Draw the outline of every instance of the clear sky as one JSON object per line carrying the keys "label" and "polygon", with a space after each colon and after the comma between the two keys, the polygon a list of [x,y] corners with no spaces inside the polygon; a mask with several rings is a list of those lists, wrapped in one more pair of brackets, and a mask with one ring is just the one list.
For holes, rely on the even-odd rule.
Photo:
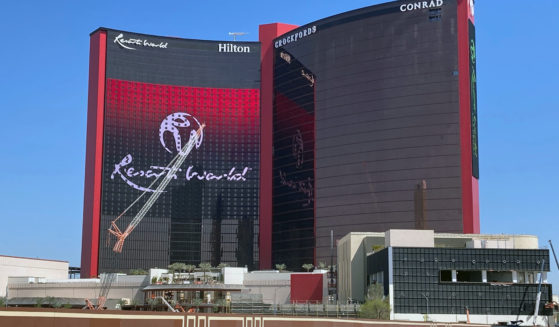
{"label": "clear sky", "polygon": [[[258,40],[258,24],[281,22],[301,25],[330,15],[382,2],[378,1],[292,1],[104,1],[10,1],[3,3],[0,18],[0,110],[0,254],[67,260],[73,265],[80,266],[89,50],[89,33],[100,26],[157,35],[219,40],[229,39],[228,32],[249,32],[242,40]],[[476,0],[476,21],[479,124],[481,229],[484,233],[536,234],[543,248],[550,238],[559,247],[559,0]],[[559,275],[553,262],[551,280],[559,286]]]}

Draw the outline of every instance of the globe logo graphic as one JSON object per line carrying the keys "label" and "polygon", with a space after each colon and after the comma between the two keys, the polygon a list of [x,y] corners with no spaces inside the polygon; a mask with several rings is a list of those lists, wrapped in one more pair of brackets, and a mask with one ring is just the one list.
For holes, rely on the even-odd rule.
{"label": "globe logo graphic", "polygon": [[[183,144],[189,143],[187,139],[184,143],[182,139],[181,132],[187,130],[187,136],[188,134],[191,140],[195,135],[198,129],[200,129],[201,125],[195,117],[187,113],[181,112],[177,112],[167,116],[162,122],[160,126],[159,133],[160,142],[167,152],[173,153],[172,149],[165,142],[165,133],[171,133],[174,140],[176,152],[181,152]],[[196,148],[199,148],[203,140],[203,129],[199,138],[195,144]]]}

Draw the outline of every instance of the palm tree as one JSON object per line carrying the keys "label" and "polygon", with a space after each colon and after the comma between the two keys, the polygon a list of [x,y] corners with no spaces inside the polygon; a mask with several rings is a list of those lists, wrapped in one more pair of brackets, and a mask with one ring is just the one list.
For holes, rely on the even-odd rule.
{"label": "palm tree", "polygon": [[196,268],[196,266],[195,265],[187,264],[189,265],[185,265],[185,272],[186,270],[189,274],[189,279],[192,279],[193,275],[192,277],[192,273]]}
{"label": "palm tree", "polygon": [[168,266],[168,268],[172,273],[176,272],[180,272],[185,270],[186,265],[185,263],[175,262]]}
{"label": "palm tree", "polygon": [[310,269],[314,268],[314,265],[309,263],[307,264],[303,264],[302,267],[304,269],[308,272],[310,271]]}
{"label": "palm tree", "polygon": [[203,262],[198,265],[199,267],[203,272],[204,273],[203,278],[205,283],[207,282],[206,277],[206,272],[209,272],[212,267],[210,263],[206,262]]}
{"label": "palm tree", "polygon": [[277,264],[276,263],[275,268],[281,272],[282,272],[286,269],[286,265],[282,263],[283,264]]}
{"label": "palm tree", "polygon": [[182,272],[186,270],[186,266],[188,266],[184,263],[176,262],[168,266],[168,268],[173,274],[173,283],[175,280],[175,273],[178,272]]}

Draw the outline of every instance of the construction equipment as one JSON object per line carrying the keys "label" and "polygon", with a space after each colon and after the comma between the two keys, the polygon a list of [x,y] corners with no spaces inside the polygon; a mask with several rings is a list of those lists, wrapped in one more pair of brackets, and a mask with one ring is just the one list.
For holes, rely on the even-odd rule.
{"label": "construction equipment", "polygon": [[[192,131],[189,141],[177,154],[164,169],[167,173],[142,207],[123,232],[121,231],[116,223],[121,217],[145,195],[148,191],[144,191],[141,195],[112,222],[108,232],[118,238],[113,248],[113,251],[118,253],[122,252],[124,241],[137,226],[145,216],[174,177],[179,168],[198,141],[206,124],[202,124],[196,132]],[[149,189],[157,182],[162,175],[160,175],[152,182],[148,188]]]}
{"label": "construction equipment", "polygon": [[103,273],[100,277],[100,284],[101,284],[97,301],[96,305],[92,303],[89,299],[85,299],[86,305],[83,309],[96,310],[103,310],[107,299],[108,294],[113,283],[116,278],[117,274],[115,273]]}
{"label": "construction equipment", "polygon": [[185,312],[184,308],[179,304],[177,303],[174,308],[165,298],[161,296],[158,296],[153,299],[160,299],[164,305],[165,304],[168,307],[169,311],[174,312]]}
{"label": "construction equipment", "polygon": [[175,306],[175,310],[177,310],[174,312],[186,312],[184,308],[179,304],[177,303]]}
{"label": "construction equipment", "polygon": [[92,302],[89,299],[85,299],[86,305],[86,306],[81,309],[97,310],[96,309],[96,308]]}
{"label": "construction equipment", "polygon": [[541,286],[543,278],[543,272],[545,261],[546,260],[542,259],[540,273],[539,278],[538,289],[537,293],[535,306],[534,313],[534,325],[536,325],[536,321],[539,313],[539,309],[541,298]]}
{"label": "construction equipment", "polygon": [[98,302],[97,306],[98,306],[97,310],[102,310],[107,299],[108,294],[113,283],[116,278],[117,274],[115,273],[103,273],[105,274],[101,274],[100,278],[101,286],[98,298]]}
{"label": "construction equipment", "polygon": [[[167,173],[148,199],[123,232],[118,228],[117,221],[143,197],[149,191],[146,190],[121,213],[116,219],[112,221],[108,232],[116,237],[117,240],[113,248],[114,254],[122,252],[124,241],[142,220],[174,177],[182,164],[195,145],[199,144],[198,142],[202,134],[205,124],[202,124],[198,130],[191,132],[189,142],[182,147],[175,157],[169,163],[164,169]],[[105,273],[100,276],[101,285],[96,307],[89,299],[85,299],[87,308],[93,310],[103,310],[110,289],[116,277],[116,273]],[[164,298],[160,297],[162,300],[173,312],[184,311],[182,307],[174,309]],[[151,190],[153,186],[157,183],[162,175],[158,175],[147,189]]]}
{"label": "construction equipment", "polygon": [[[206,124],[202,124],[198,130],[191,132],[189,141],[177,154],[163,170],[167,172],[157,187],[146,201],[142,207],[134,217],[124,231],[123,233],[116,223],[131,208],[149,191],[153,190],[152,188],[159,180],[162,175],[157,176],[147,189],[120,214],[116,219],[112,221],[108,232],[116,237],[116,242],[113,248],[114,254],[122,252],[124,241],[142,220],[163,192],[175,175],[195,145],[199,145],[199,141]],[[110,289],[116,277],[117,273],[105,273],[100,276],[101,285],[96,307],[89,299],[86,299],[86,308],[93,310],[103,310]],[[159,296],[163,303],[173,312],[186,311],[179,305],[174,309],[163,297]]]}
{"label": "construction equipment", "polygon": [[551,240],[548,240],[549,243],[555,260],[558,270],[559,270],[559,262],[557,258],[556,253],[555,253],[553,245]]}

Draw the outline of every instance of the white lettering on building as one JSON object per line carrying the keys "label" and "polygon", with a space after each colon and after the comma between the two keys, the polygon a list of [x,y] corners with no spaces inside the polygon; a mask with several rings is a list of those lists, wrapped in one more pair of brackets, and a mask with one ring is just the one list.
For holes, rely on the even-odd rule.
{"label": "white lettering on building", "polygon": [[402,12],[431,8],[435,8],[443,6],[444,2],[444,0],[431,0],[427,1],[419,1],[411,3],[403,4],[400,7],[400,11]]}
{"label": "white lettering on building", "polygon": [[278,48],[282,46],[290,43],[295,42],[304,37],[306,37],[313,34],[317,32],[317,28],[316,26],[312,26],[312,27],[305,28],[303,29],[281,38],[277,40],[274,44],[275,48]]}
{"label": "white lettering on building", "polygon": [[250,47],[248,46],[239,46],[235,44],[229,43],[219,43],[218,46],[218,51],[220,52],[233,53],[250,53]]}
{"label": "white lettering on building", "polygon": [[157,43],[151,42],[146,39],[141,39],[131,38],[125,39],[123,33],[121,33],[115,37],[114,42],[121,46],[123,48],[130,50],[136,50],[135,46],[141,46],[146,47],[166,49],[168,45],[168,42],[163,42]]}

